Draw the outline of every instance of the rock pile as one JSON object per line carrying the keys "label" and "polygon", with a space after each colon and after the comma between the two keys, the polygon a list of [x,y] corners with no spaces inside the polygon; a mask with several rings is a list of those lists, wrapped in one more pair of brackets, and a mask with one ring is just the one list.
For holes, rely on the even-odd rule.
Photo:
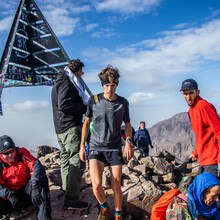
{"label": "rock pile", "polygon": [[[169,163],[166,159],[154,156],[143,157],[141,153],[138,149],[135,149],[133,158],[129,162],[125,162],[122,168],[123,173],[122,178],[123,204],[124,219],[138,219],[142,220],[146,219],[150,219],[151,211],[152,207],[162,194],[171,189],[176,188],[183,174],[187,173],[187,175],[197,175],[197,163],[177,165],[173,162]],[[64,220],[75,219],[97,219],[99,211],[98,204],[93,194],[92,190],[88,164],[83,176],[81,186],[81,200],[89,202],[90,206],[89,210],[85,213],[80,213],[72,211],[67,211],[62,209],[64,194],[61,188],[60,157],[60,150],[53,148],[47,148],[48,154],[44,154],[44,156],[38,156],[41,155],[38,151],[45,152],[44,147],[38,147],[36,154],[46,170],[48,177],[51,197],[52,213],[52,219],[57,220],[66,219]],[[103,176],[103,186],[106,192],[107,198],[106,196],[110,209],[110,219],[113,218],[114,211],[113,196],[110,183],[110,170],[105,166]],[[29,219],[36,219],[33,214]]]}

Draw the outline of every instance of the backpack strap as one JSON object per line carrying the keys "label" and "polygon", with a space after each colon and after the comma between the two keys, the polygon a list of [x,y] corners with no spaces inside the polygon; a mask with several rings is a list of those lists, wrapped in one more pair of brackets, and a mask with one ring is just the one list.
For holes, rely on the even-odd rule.
{"label": "backpack strap", "polygon": [[95,103],[98,103],[99,99],[98,100],[98,95],[97,94],[93,96],[94,98]]}

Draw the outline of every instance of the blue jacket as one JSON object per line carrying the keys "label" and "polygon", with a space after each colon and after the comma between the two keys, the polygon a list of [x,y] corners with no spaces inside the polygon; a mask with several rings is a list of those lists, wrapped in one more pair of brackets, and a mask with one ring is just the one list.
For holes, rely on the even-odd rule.
{"label": "blue jacket", "polygon": [[133,141],[134,145],[139,146],[137,147],[141,147],[148,148],[148,145],[152,146],[150,147],[153,148],[151,140],[149,133],[147,129],[140,129],[139,127],[139,130],[137,130],[134,136]]}

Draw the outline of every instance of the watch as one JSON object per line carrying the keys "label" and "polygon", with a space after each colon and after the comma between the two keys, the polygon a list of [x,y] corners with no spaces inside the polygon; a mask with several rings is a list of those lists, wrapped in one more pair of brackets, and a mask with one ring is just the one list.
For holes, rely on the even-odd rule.
{"label": "watch", "polygon": [[126,142],[132,143],[133,142],[132,139],[128,138],[127,140],[126,138]]}

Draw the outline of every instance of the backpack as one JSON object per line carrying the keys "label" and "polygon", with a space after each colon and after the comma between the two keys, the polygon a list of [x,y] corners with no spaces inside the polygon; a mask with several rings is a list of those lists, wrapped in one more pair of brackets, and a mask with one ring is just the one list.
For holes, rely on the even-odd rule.
{"label": "backpack", "polygon": [[154,205],[152,209],[151,217],[150,220],[166,220],[166,211],[169,204],[172,201],[173,197],[181,193],[182,192],[178,189],[174,189],[170,190],[160,197],[160,198]]}

